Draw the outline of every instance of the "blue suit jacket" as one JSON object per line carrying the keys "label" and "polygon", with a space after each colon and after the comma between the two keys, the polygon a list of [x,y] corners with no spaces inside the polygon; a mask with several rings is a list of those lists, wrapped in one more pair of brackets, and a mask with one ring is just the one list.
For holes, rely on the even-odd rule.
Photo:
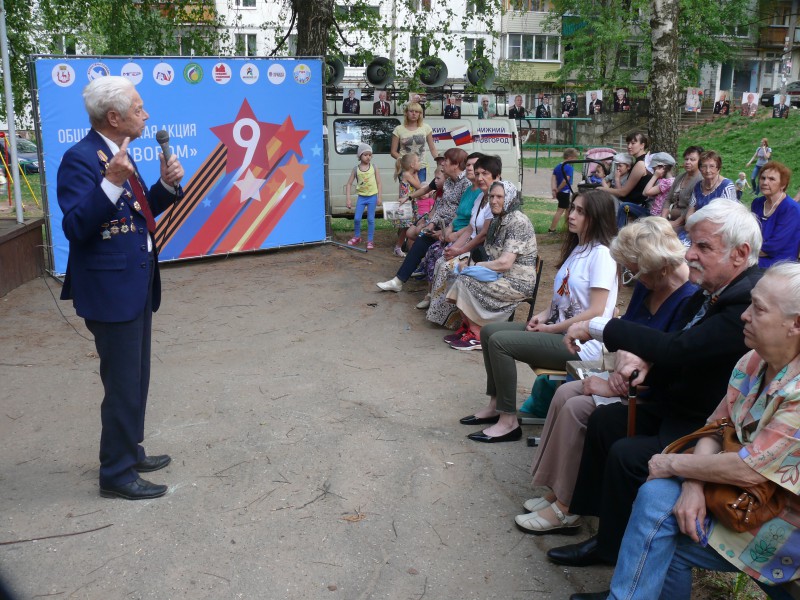
{"label": "blue suit jacket", "polygon": [[[62,228],[69,243],[68,264],[61,299],[72,299],[77,314],[86,319],[104,322],[123,322],[133,320],[144,311],[148,286],[148,259],[146,222],[144,216],[134,208],[135,199],[128,183],[124,185],[126,191],[114,205],[101,188],[106,163],[112,159],[111,151],[100,135],[92,129],[81,141],[66,152],[59,168],[57,180],[57,198],[63,214]],[[158,215],[176,200],[177,196],[171,193],[159,182],[149,190],[143,185],[153,216]],[[152,290],[153,312],[160,306],[160,279],[156,249],[154,243],[155,269]],[[110,232],[115,220],[120,232],[113,235],[104,232]],[[126,224],[129,230],[126,234],[121,231]],[[129,231],[132,223],[136,231]]]}

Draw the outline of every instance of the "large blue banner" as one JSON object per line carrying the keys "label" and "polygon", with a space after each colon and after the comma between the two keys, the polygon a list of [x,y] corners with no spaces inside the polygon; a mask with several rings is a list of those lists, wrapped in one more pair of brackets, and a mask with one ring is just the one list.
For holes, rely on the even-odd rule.
{"label": "large blue banner", "polygon": [[94,58],[38,58],[35,64],[43,150],[55,273],[65,273],[69,246],[61,228],[62,214],[56,200],[56,176],[63,153],[88,133],[89,127],[81,90],[94,78],[118,74],[134,82],[150,117],[143,135],[128,148],[145,182],[152,186],[160,175],[156,131],[165,129],[170,135],[170,148],[185,168],[184,199],[159,217],[156,238],[162,261],[256,250],[325,240],[322,64],[321,60],[190,58]]}

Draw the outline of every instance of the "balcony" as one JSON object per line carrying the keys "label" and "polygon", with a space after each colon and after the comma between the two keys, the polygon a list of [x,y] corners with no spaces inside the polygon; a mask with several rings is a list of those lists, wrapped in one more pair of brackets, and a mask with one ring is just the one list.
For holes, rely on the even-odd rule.
{"label": "balcony", "polygon": [[770,26],[768,27],[763,27],[759,29],[759,45],[763,48],[774,48],[778,47],[782,49],[784,47],[785,39],[788,35],[789,28],[785,26]]}

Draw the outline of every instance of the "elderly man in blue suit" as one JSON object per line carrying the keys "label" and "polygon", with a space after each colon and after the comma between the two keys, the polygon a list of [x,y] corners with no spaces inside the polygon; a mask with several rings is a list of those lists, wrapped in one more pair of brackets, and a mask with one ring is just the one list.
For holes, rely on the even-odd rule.
{"label": "elderly man in blue suit", "polygon": [[174,156],[167,162],[160,153],[160,180],[148,190],[127,150],[129,142],[142,134],[149,116],[133,84],[123,77],[103,77],[94,80],[84,89],[83,96],[92,128],[83,139],[65,153],[58,171],[57,198],[63,213],[62,227],[69,244],[68,264],[61,299],[72,299],[76,311],[93,335],[100,360],[100,373],[104,389],[101,411],[100,469],[99,474],[100,492],[103,497],[119,497],[132,500],[155,498],[166,494],[167,486],[154,484],[141,478],[139,473],[155,471],[167,467],[170,456],[147,456],[142,445],[150,374],[151,334],[152,314],[160,305],[160,282],[157,252],[154,240],[155,218],[182,195],[179,182],[185,172]]}

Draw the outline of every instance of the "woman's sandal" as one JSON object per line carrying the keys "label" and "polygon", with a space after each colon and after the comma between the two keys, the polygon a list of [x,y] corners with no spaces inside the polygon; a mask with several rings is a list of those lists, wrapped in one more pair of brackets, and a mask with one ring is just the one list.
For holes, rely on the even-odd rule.
{"label": "woman's sandal", "polygon": [[553,532],[557,532],[566,535],[573,534],[577,532],[581,525],[581,519],[580,515],[564,515],[555,502],[550,505],[558,521],[556,524],[541,516],[538,511],[516,516],[515,521],[519,529],[525,532],[539,535]]}

